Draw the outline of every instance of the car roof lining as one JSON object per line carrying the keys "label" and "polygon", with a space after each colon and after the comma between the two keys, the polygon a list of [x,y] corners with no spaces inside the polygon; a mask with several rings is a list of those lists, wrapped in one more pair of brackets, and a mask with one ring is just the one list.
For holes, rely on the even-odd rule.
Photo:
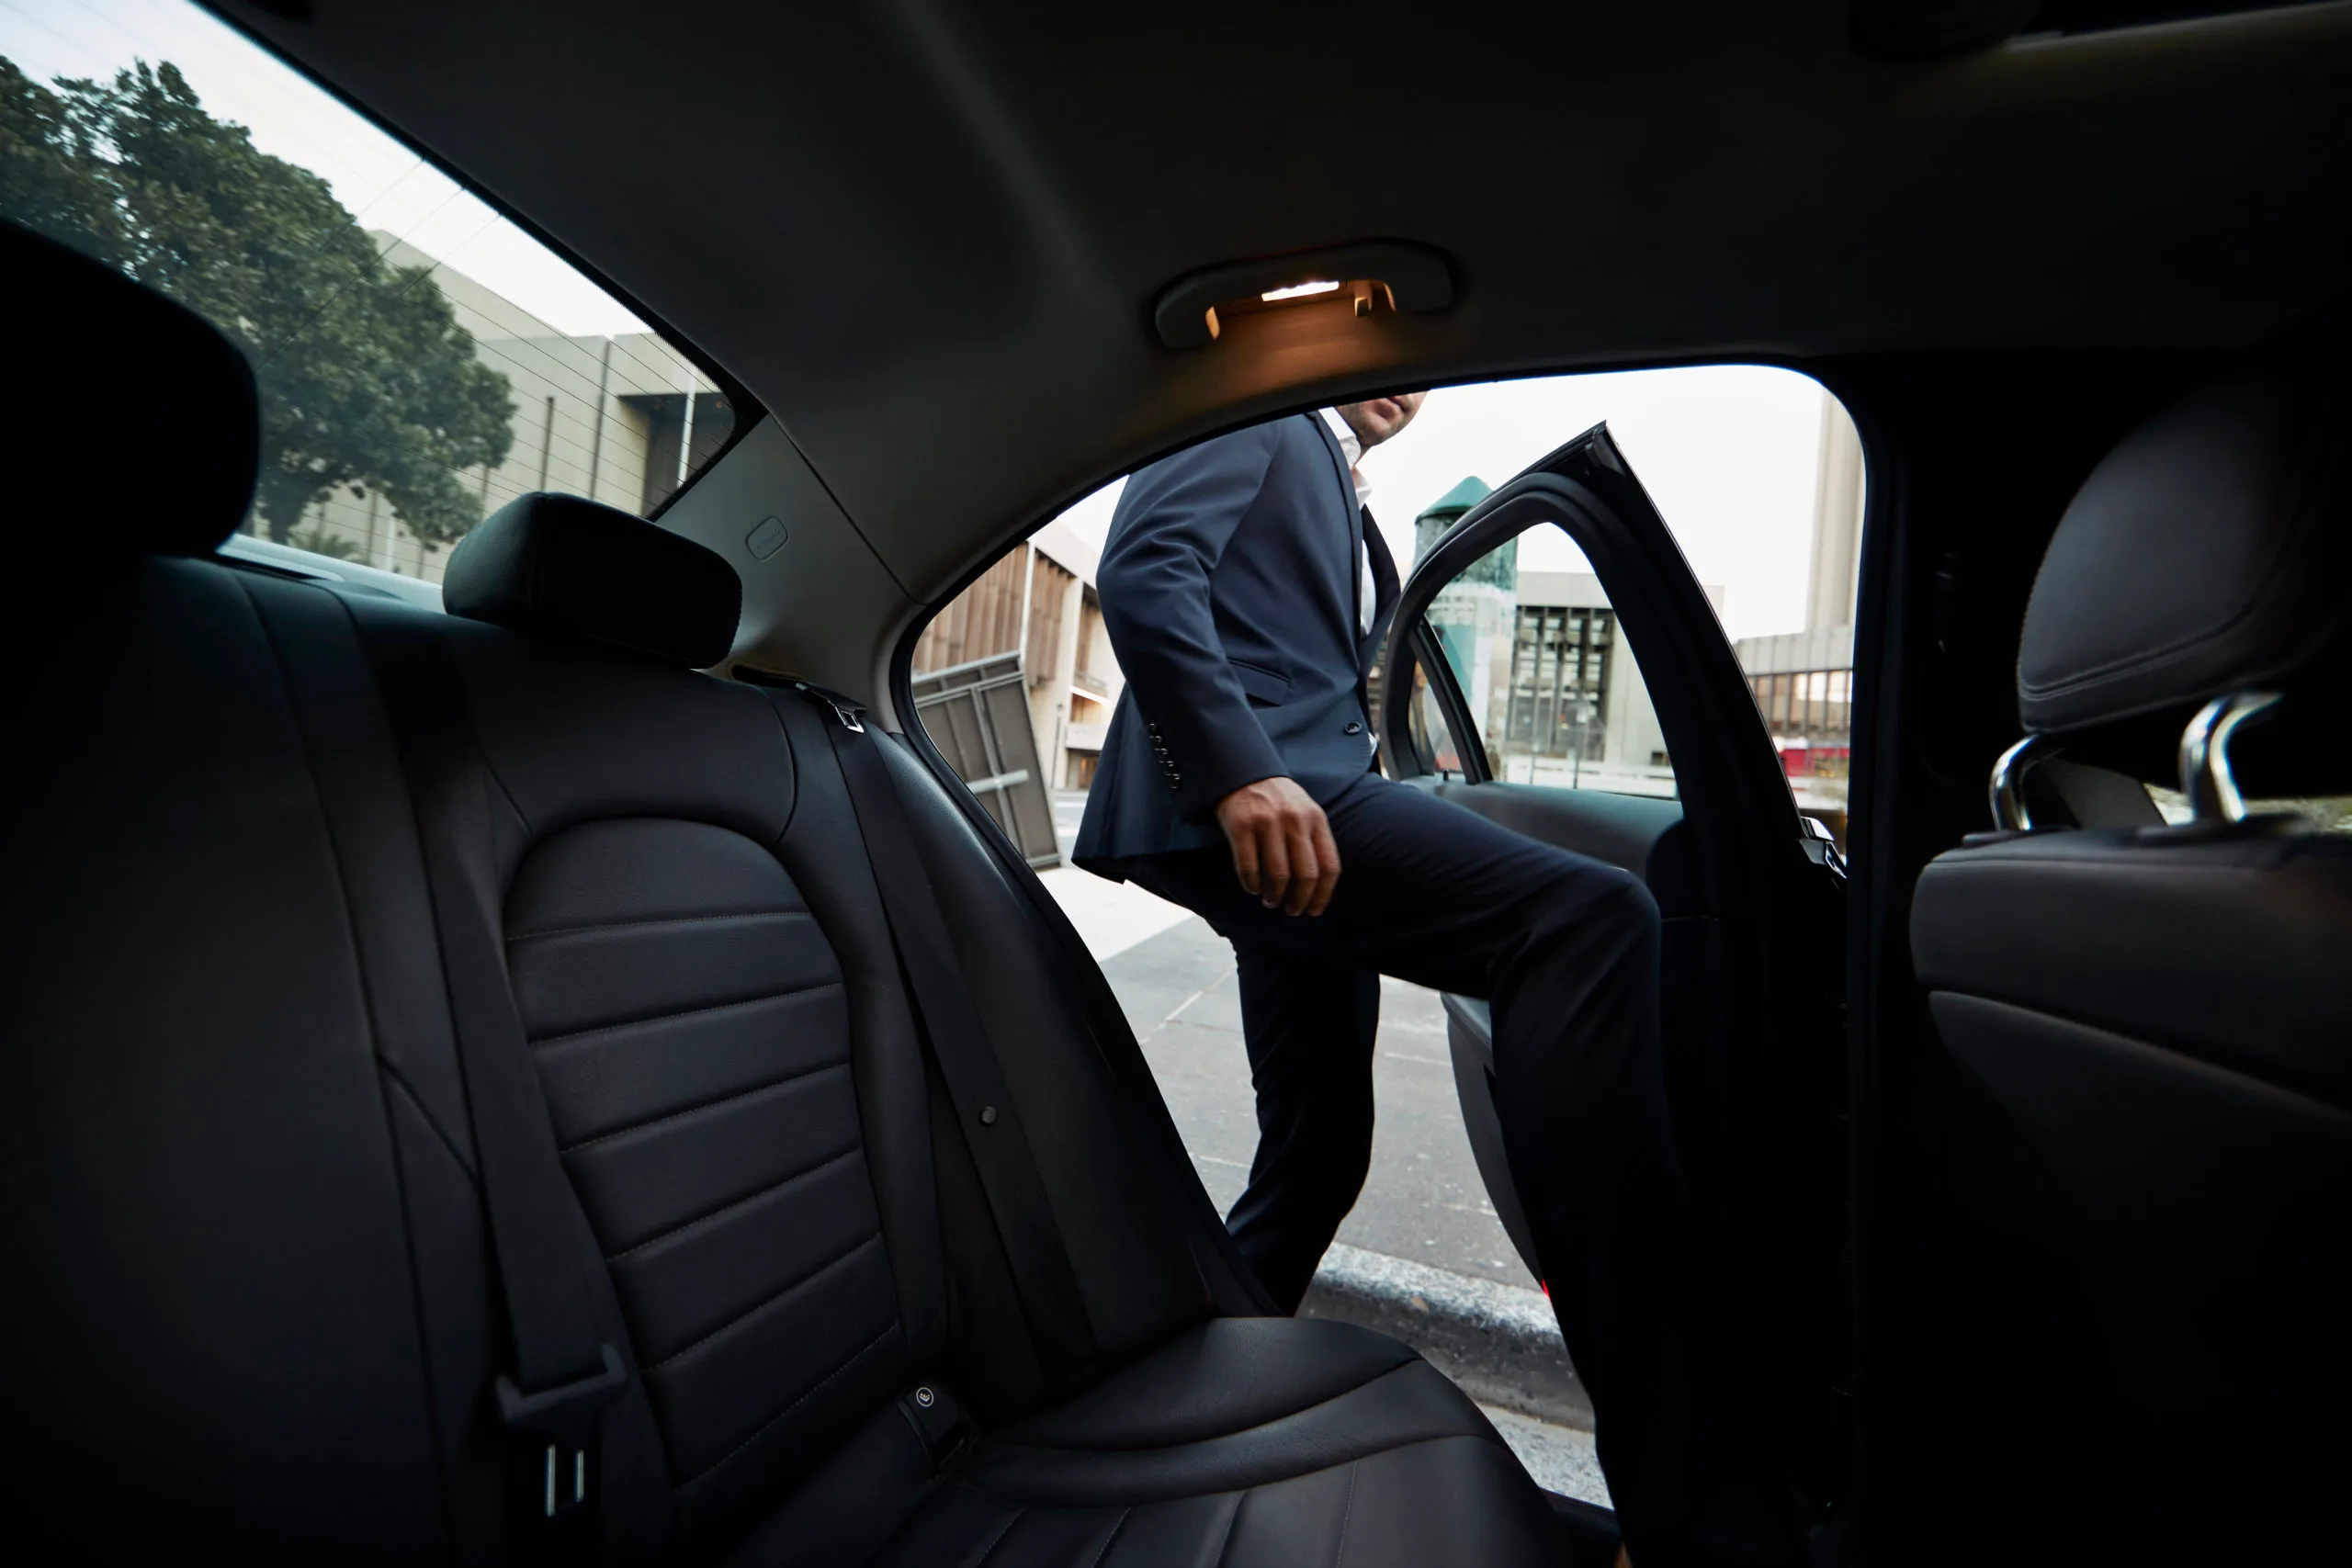
{"label": "car roof lining", "polygon": [[[1246,420],[1364,389],[1637,364],[1951,349],[2245,344],[2337,294],[2352,243],[2352,119],[2340,110],[2352,65],[2352,2],[2074,37],[2025,39],[1952,60],[1889,64],[1855,54],[1843,0],[1776,7],[1449,8],[1441,30],[1425,8],[1382,0],[1268,8],[1229,1],[1125,16],[1057,0],[1016,10],[924,0],[801,10],[729,2],[671,13],[608,0],[418,1],[397,8],[320,6],[307,21],[226,0],[219,11],[378,115],[597,269],[752,392],[903,600],[931,601],[1057,506],[1152,455]],[[1453,261],[1460,296],[1448,310],[1184,351],[1159,344],[1149,307],[1170,280],[1208,265],[1379,237],[1436,246]],[[718,532],[691,498],[748,453],[747,440],[672,508],[673,526]],[[751,605],[801,556],[791,547],[746,573]],[[801,641],[777,615],[767,651],[783,660]]]}

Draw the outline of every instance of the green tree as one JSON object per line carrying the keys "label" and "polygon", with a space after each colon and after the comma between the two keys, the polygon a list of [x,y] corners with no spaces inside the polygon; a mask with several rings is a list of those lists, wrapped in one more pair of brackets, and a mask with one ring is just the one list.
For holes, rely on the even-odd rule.
{"label": "green tree", "polygon": [[503,461],[512,440],[508,378],[482,364],[427,269],[386,266],[369,238],[317,175],[255,149],[245,128],[211,118],[175,65],[139,63],[107,84],[61,77],[47,90],[0,57],[0,209],[8,218],[98,257],[195,310],[237,341],[256,370],[264,439],[255,507],[272,539],[286,542],[305,509],[337,487],[381,494],[401,524],[426,545],[451,543],[481,518],[477,494],[458,480],[459,469]]}

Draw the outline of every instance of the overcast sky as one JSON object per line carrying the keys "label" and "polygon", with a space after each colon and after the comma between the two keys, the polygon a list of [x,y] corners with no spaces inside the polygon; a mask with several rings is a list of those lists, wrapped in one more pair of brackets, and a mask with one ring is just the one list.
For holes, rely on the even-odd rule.
{"label": "overcast sky", "polygon": [[[1498,485],[1578,432],[1605,421],[1650,491],[1703,584],[1723,588],[1726,631],[1738,637],[1802,628],[1823,397],[1809,378],[1773,367],[1727,367],[1550,378],[1439,389],[1404,434],[1365,458],[1373,506],[1401,564],[1412,558],[1412,518],[1466,475]],[[60,75],[107,78],[137,59],[178,64],[211,114],[248,126],[257,148],[318,172],[364,228],[390,231],[572,336],[646,331],[642,323],[548,250],[395,140],[187,0],[0,0],[0,52],[44,85]],[[1581,570],[1583,563],[1566,537],[1548,528],[1522,544],[1521,564],[1531,570]],[[1115,499],[1115,485],[1073,508],[1067,520],[1099,543]]]}
{"label": "overcast sky", "polygon": [[247,127],[256,148],[322,175],[364,229],[390,231],[571,336],[643,333],[646,325],[552,253],[390,136],[187,0],[0,0],[0,53],[44,86],[61,75],[107,80],[137,60],[178,65],[209,114]]}

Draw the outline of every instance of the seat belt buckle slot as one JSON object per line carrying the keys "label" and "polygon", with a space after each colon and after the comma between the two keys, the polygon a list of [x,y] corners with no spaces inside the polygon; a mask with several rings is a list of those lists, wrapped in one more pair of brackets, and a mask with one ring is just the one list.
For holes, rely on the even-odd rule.
{"label": "seat belt buckle slot", "polygon": [[933,1476],[943,1474],[961,1459],[970,1445],[970,1436],[959,1404],[943,1386],[927,1382],[914,1388],[898,1401],[901,1414],[906,1417],[922,1449]]}
{"label": "seat belt buckle slot", "polygon": [[628,1370],[617,1349],[606,1342],[600,1346],[602,1366],[596,1372],[535,1393],[526,1393],[510,1375],[499,1375],[494,1386],[502,1417],[508,1428],[538,1439],[530,1448],[526,1483],[537,1513],[552,1521],[586,1502],[589,1490],[588,1462],[601,1413],[627,1386]]}
{"label": "seat belt buckle slot", "polygon": [[550,1440],[544,1450],[544,1482],[541,1505],[543,1517],[551,1520],[584,1502],[586,1495],[586,1450]]}

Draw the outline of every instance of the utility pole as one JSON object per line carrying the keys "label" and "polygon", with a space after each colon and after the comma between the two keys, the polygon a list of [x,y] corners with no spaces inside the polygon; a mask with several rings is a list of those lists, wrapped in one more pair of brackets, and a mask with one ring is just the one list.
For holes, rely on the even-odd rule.
{"label": "utility pole", "polygon": [[676,472],[676,488],[683,488],[688,477],[690,450],[695,421],[695,378],[690,365],[685,372],[684,405]]}
{"label": "utility pole", "polygon": [[1034,543],[1023,541],[1023,570],[1015,649],[1025,674],[1032,673],[1026,670],[1026,652],[1030,640],[1029,622],[1036,551]]}
{"label": "utility pole", "polygon": [[536,490],[543,491],[547,489],[551,455],[552,425],[556,406],[556,398],[550,394],[546,400],[541,454]]}
{"label": "utility pole", "polygon": [[613,339],[606,334],[604,343],[595,405],[592,413],[592,443],[586,496],[591,502],[595,501],[601,458],[602,426],[605,416]]}
{"label": "utility pole", "polygon": [[371,564],[381,570],[392,569],[390,530],[387,529],[382,539],[379,540],[378,525],[380,507],[380,494],[372,485],[368,493],[369,502],[368,530],[368,551]]}

